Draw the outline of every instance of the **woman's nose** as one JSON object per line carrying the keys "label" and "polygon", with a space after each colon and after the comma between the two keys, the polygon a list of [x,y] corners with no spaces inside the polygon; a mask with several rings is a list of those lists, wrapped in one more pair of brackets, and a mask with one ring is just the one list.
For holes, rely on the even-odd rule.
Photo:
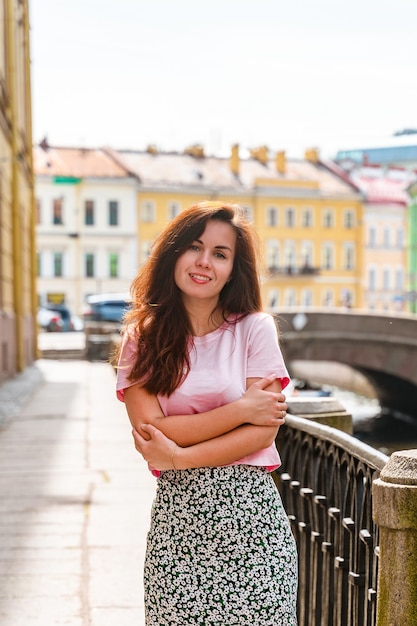
{"label": "woman's nose", "polygon": [[197,263],[198,265],[203,267],[207,267],[210,265],[209,254],[209,253],[205,251],[200,253]]}

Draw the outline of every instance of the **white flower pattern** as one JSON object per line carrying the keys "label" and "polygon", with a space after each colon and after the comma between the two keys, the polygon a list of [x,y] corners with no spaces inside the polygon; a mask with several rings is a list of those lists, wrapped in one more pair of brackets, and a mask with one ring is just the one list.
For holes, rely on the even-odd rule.
{"label": "white flower pattern", "polygon": [[296,545],[280,497],[270,473],[263,467],[242,465],[162,472],[158,480],[157,493],[153,504],[144,573],[145,589],[146,626],[296,626],[297,564]]}

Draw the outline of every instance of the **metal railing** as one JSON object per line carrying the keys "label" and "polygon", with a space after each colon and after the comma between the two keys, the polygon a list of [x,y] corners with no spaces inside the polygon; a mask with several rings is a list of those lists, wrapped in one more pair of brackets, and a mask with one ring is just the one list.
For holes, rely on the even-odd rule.
{"label": "metal railing", "polygon": [[302,418],[287,416],[286,425],[280,429],[277,444],[282,460],[282,468],[275,476],[297,543],[299,555],[299,587],[298,610],[299,626],[374,626],[376,619],[376,599],[378,560],[378,529],[372,519],[371,485],[388,460],[388,457],[344,432]]}

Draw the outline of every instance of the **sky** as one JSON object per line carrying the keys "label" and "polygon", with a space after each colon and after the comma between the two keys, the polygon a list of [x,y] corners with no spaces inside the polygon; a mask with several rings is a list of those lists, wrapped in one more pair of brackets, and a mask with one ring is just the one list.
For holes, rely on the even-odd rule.
{"label": "sky", "polygon": [[46,137],[52,146],[102,147],[143,150],[152,143],[162,150],[181,150],[192,144],[203,143],[207,154],[226,155],[235,142],[243,150],[265,144],[273,151],[286,150],[289,156],[302,157],[306,148],[317,147],[323,157],[332,157],[338,149],[369,144],[405,128],[417,128],[417,0],[30,0],[33,130],[35,143]]}

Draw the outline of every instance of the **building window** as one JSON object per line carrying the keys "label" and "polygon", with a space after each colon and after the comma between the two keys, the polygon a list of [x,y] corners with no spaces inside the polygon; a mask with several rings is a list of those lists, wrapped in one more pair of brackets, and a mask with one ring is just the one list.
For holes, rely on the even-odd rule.
{"label": "building window", "polygon": [[251,207],[247,205],[243,205],[242,207],[245,217],[248,222],[253,222],[253,211]]}
{"label": "building window", "polygon": [[86,200],[85,203],[85,225],[94,225],[94,201],[92,200]]}
{"label": "building window", "polygon": [[109,274],[110,278],[118,278],[119,272],[119,257],[117,253],[110,253],[109,258]]}
{"label": "building window", "polygon": [[38,224],[38,225],[42,223],[42,207],[41,200],[42,199],[38,198],[36,200],[36,224]]}
{"label": "building window", "polygon": [[344,224],[345,228],[350,229],[354,228],[354,212],[351,210],[346,210],[344,214]]}
{"label": "building window", "polygon": [[323,227],[326,228],[333,228],[334,224],[334,213],[333,209],[325,209],[323,212]]}
{"label": "building window", "polygon": [[175,201],[173,201],[169,203],[168,210],[168,220],[172,220],[173,219],[179,214],[181,210],[180,203]]}
{"label": "building window", "polygon": [[307,307],[311,307],[313,302],[312,290],[308,289],[304,289],[302,292],[301,297],[301,305]]}
{"label": "building window", "polygon": [[322,254],[322,265],[325,270],[332,270],[334,266],[334,252],[333,245],[330,243],[325,243],[324,245],[323,243]]}
{"label": "building window", "polygon": [[348,242],[344,244],[344,248],[343,252],[344,256],[343,265],[345,270],[350,270],[354,269],[355,262],[354,255],[355,249],[354,251],[354,246],[353,244]]}
{"label": "building window", "polygon": [[333,306],[334,300],[334,294],[332,290],[326,290],[323,295],[323,306],[325,307],[329,307]]}
{"label": "building window", "polygon": [[307,240],[306,241],[302,241],[301,246],[301,267],[305,269],[313,267],[313,243]]}
{"label": "building window", "polygon": [[291,288],[285,290],[285,294],[284,299],[285,300],[284,305],[287,306],[296,306],[296,293],[295,289]]}
{"label": "building window", "polygon": [[278,211],[277,207],[273,206],[267,208],[267,226],[272,227],[274,227],[278,225]]}
{"label": "building window", "polygon": [[119,208],[118,201],[109,201],[109,225],[112,226],[117,226],[119,223]]}
{"label": "building window", "polygon": [[404,278],[404,272],[403,268],[397,268],[396,273],[396,279],[395,277],[396,283],[396,290],[401,291],[405,290],[404,289],[405,282]]}
{"label": "building window", "polygon": [[279,304],[279,291],[275,289],[270,291],[268,296],[269,308],[272,309],[276,308]]}
{"label": "building window", "polygon": [[390,246],[390,229],[385,227],[383,235],[384,246],[385,248],[389,248]]}
{"label": "building window", "polygon": [[290,207],[289,207],[285,209],[285,226],[289,228],[291,228],[295,226],[295,212],[294,208]]}
{"label": "building window", "polygon": [[37,276],[40,277],[41,277],[42,273],[42,254],[41,252],[37,252],[36,255],[36,264]]}
{"label": "building window", "polygon": [[53,255],[53,276],[56,277],[62,277],[63,275],[63,254],[60,252],[54,252]]}
{"label": "building window", "polygon": [[388,268],[384,268],[383,273],[383,289],[386,291],[390,290],[390,269]]}
{"label": "building window", "polygon": [[152,243],[152,241],[142,241],[141,246],[141,262],[143,263],[147,260],[151,253]]}
{"label": "building window", "polygon": [[313,212],[311,208],[304,208],[302,212],[302,226],[305,228],[309,228],[313,226]]}
{"label": "building window", "polygon": [[63,225],[63,198],[57,198],[53,199],[53,224],[56,225]]}
{"label": "building window", "polygon": [[341,290],[341,305],[345,307],[349,308],[352,306],[353,302],[353,294],[350,289],[345,288]]}
{"label": "building window", "polygon": [[285,258],[285,266],[290,274],[296,266],[296,249],[294,241],[285,241],[285,248],[284,252]]}
{"label": "building window", "polygon": [[86,253],[85,256],[85,276],[88,278],[94,277],[95,273],[95,257],[93,253]]}
{"label": "building window", "polygon": [[369,268],[368,275],[368,289],[373,292],[376,288],[377,275],[376,268],[371,267],[373,268]]}
{"label": "building window", "polygon": [[370,248],[374,248],[376,245],[376,231],[375,227],[370,227],[368,233],[368,244]]}
{"label": "building window", "polygon": [[269,270],[275,270],[279,268],[279,242],[275,240],[271,240],[267,242],[266,254],[267,266]]}
{"label": "building window", "polygon": [[404,230],[401,228],[397,230],[397,248],[402,249],[404,248]]}
{"label": "building window", "polygon": [[155,203],[152,201],[144,201],[141,205],[141,221],[145,223],[150,223],[155,221]]}

